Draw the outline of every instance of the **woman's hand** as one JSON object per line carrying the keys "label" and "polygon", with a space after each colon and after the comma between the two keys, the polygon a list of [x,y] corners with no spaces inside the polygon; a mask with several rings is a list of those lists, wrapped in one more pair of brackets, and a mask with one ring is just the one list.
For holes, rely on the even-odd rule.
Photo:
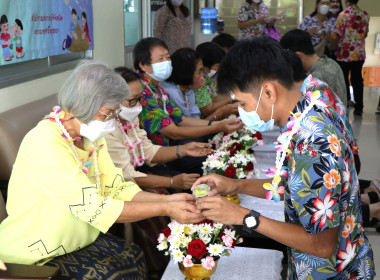
{"label": "woman's hand", "polygon": [[233,119],[228,119],[218,122],[217,124],[219,127],[221,132],[228,133],[226,134],[232,133],[239,129],[243,127],[244,124],[241,122],[240,118],[237,118]]}
{"label": "woman's hand", "polygon": [[214,151],[211,148],[211,144],[205,143],[195,142],[191,142],[180,146],[180,154],[184,154],[184,156],[199,157],[205,156],[209,154]]}
{"label": "woman's hand", "polygon": [[182,224],[188,224],[197,223],[205,219],[203,215],[200,210],[197,209],[195,204],[194,202],[184,201],[171,201],[166,204],[166,211],[167,215]]}
{"label": "woman's hand", "polygon": [[190,189],[194,183],[200,176],[198,173],[194,173],[190,174],[182,173],[184,174],[177,175],[173,177],[173,187],[177,189]]}
{"label": "woman's hand", "polygon": [[248,214],[250,210],[243,208],[237,204],[230,201],[223,197],[219,196],[212,197],[206,197],[198,199],[196,203],[197,209],[201,210],[204,217],[210,220],[214,221],[228,225],[242,225],[243,220],[244,216]]}
{"label": "woman's hand", "polygon": [[238,105],[236,104],[228,104],[226,105],[221,107],[216,110],[213,114],[218,119],[222,119],[228,117],[233,114],[237,115],[238,113]]}
{"label": "woman's hand", "polygon": [[234,184],[234,180],[220,175],[215,174],[211,174],[206,176],[205,176],[198,179],[193,185],[191,189],[192,190],[194,190],[195,186],[199,185],[200,184],[206,184],[210,186],[211,190],[208,196],[212,196],[218,194],[236,194],[237,192],[236,184]]}
{"label": "woman's hand", "polygon": [[195,199],[193,195],[188,193],[177,193],[175,194],[167,195],[166,194],[162,200],[166,202],[177,201],[186,201],[194,203],[195,201]]}

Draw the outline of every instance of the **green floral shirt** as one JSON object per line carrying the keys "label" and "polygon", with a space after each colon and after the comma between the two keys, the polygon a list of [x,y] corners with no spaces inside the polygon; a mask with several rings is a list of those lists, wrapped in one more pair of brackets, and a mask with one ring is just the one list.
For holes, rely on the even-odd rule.
{"label": "green floral shirt", "polygon": [[195,97],[195,101],[196,105],[200,108],[202,108],[212,103],[212,98],[218,95],[217,94],[216,88],[214,83],[208,75],[204,73],[205,82],[202,88],[194,90]]}

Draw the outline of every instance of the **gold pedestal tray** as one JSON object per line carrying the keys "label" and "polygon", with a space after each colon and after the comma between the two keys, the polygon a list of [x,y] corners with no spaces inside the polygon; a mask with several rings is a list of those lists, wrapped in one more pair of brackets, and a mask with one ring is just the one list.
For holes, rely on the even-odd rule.
{"label": "gold pedestal tray", "polygon": [[215,266],[210,270],[203,268],[201,264],[194,264],[194,266],[190,267],[184,267],[182,263],[178,263],[180,271],[186,276],[185,280],[210,280],[210,276],[215,272],[217,266],[218,260],[215,260]]}

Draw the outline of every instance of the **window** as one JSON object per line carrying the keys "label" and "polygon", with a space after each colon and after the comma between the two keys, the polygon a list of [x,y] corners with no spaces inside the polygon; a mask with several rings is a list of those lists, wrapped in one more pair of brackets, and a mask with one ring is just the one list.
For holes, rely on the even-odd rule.
{"label": "window", "polygon": [[124,12],[125,42],[125,46],[132,46],[140,40],[142,31],[141,16],[142,12],[141,5],[141,1],[137,0],[124,0]]}

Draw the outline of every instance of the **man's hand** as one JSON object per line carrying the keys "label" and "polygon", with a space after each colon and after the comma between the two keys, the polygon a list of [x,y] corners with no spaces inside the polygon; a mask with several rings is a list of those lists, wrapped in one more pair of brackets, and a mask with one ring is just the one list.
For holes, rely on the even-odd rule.
{"label": "man's hand", "polygon": [[234,119],[226,119],[221,121],[217,124],[220,128],[220,131],[228,134],[231,133],[232,133],[243,127],[245,125],[241,122],[240,118],[236,118]]}
{"label": "man's hand", "polygon": [[196,203],[198,209],[202,211],[203,216],[208,219],[214,221],[229,225],[242,225],[244,216],[248,214],[250,210],[243,208],[237,204],[230,201],[223,197],[219,196],[213,197],[206,197],[198,199]]}
{"label": "man's hand", "polygon": [[236,184],[234,184],[234,180],[220,175],[215,174],[211,174],[206,176],[202,177],[197,180],[196,180],[191,189],[194,190],[195,186],[196,186],[200,184],[206,184],[210,186],[211,190],[209,194],[209,196],[215,195],[218,194],[236,194],[237,191]]}
{"label": "man's hand", "polygon": [[182,224],[188,224],[197,223],[205,219],[202,213],[196,207],[194,203],[185,201],[171,201],[173,202],[168,202],[166,205],[166,211],[167,215]]}

